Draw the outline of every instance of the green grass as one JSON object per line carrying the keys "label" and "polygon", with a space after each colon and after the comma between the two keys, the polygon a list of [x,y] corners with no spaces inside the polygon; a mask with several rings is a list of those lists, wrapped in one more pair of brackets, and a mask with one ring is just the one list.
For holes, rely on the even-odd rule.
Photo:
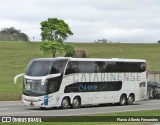
{"label": "green grass", "polygon": [[[0,100],[15,100],[20,99],[21,95],[22,82],[22,78],[18,80],[18,84],[16,85],[13,84],[13,79],[15,75],[25,72],[26,67],[30,60],[34,58],[51,57],[51,55],[45,56],[39,49],[39,44],[41,43],[21,42],[0,42]],[[159,60],[160,58],[160,44],[133,44],[111,43],[107,44],[91,43],[69,43],[72,45],[76,47],[76,49],[82,49],[86,51],[87,57],[100,58],[127,58],[146,59],[148,62],[148,66],[149,70],[153,70],[156,71],[160,70]]]}
{"label": "green grass", "polygon": [[[65,122],[65,117],[63,118],[62,119],[63,122],[45,122],[39,123],[37,124],[44,125],[52,125],[50,124],[55,125],[53,124],[59,125],[63,124],[64,125],[76,125],[74,124],[79,125],[107,125],[105,124],[113,125],[117,124],[124,125],[145,125],[147,123],[147,125],[148,125],[148,122],[109,122],[104,122],[106,117],[108,116],[116,116],[116,118],[119,118],[121,116],[125,117],[126,116],[130,116],[131,118],[135,116],[142,116],[140,117],[145,118],[145,116],[149,116],[153,117],[155,116],[159,116],[160,112],[160,110],[152,110],[148,111],[143,111],[129,112],[125,112],[104,114],[93,115],[90,117],[86,117],[87,120],[87,118],[91,119],[88,121],[92,121],[95,119],[92,119],[100,116],[107,116],[105,117],[102,117],[98,120],[101,122],[80,122],[84,120],[82,119],[85,119],[85,117],[80,117],[76,118],[78,122]],[[13,123],[11,124],[13,125],[18,125],[22,124],[22,123]],[[0,124],[6,125],[12,123],[2,123]],[[156,122],[152,122],[152,124],[156,124]],[[38,123],[33,123],[31,124],[35,125]],[[24,125],[28,123],[23,123],[23,124]],[[73,117],[72,118],[73,120]]]}
{"label": "green grass", "polygon": [[21,93],[22,83],[21,85],[22,79],[20,79],[18,84],[16,85],[13,84],[13,80],[15,75],[25,72],[26,67],[28,63],[31,59],[41,57],[45,57],[39,49],[39,43],[18,42],[17,42],[0,42],[0,81],[0,100],[15,100],[20,99]]}

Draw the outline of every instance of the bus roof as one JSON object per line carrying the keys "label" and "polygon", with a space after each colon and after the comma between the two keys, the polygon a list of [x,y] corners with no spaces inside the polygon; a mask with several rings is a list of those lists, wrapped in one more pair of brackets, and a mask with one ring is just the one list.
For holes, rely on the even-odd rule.
{"label": "bus roof", "polygon": [[33,59],[34,61],[47,60],[53,61],[63,59],[68,59],[68,60],[72,57],[57,57],[53,58],[37,58]]}
{"label": "bus roof", "polygon": [[50,61],[54,60],[53,61],[57,60],[61,60],[65,59],[75,61],[111,61],[126,62],[146,62],[146,60],[140,59],[130,59],[116,58],[107,59],[101,58],[79,58],[65,57],[57,57],[53,58],[37,58],[32,60],[52,60]]}
{"label": "bus roof", "polygon": [[95,58],[71,58],[71,60],[76,61],[112,61],[125,62],[146,62],[146,60],[138,59],[128,59],[114,58],[109,59]]}

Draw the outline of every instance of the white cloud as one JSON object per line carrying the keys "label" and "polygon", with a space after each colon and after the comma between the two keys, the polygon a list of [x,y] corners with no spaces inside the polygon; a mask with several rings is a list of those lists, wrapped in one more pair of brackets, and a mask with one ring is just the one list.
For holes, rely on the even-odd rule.
{"label": "white cloud", "polygon": [[74,34],[74,35],[69,37],[68,41],[81,42],[92,42],[97,39],[105,38],[112,41],[131,42],[155,42],[160,39],[159,37],[160,31],[160,24],[159,26],[160,19],[159,15],[160,11],[160,1],[158,0],[98,0],[100,1],[94,0],[46,0],[14,0],[1,0],[0,9],[0,28],[7,27],[15,27],[28,34],[32,40],[33,35],[37,41],[41,39],[40,34],[40,22],[50,17],[56,17],[65,20],[69,25]]}

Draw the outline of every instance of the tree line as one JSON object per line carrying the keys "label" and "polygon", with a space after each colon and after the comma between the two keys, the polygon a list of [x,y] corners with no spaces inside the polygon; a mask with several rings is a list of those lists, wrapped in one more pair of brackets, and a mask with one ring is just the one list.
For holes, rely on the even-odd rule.
{"label": "tree line", "polygon": [[0,32],[0,41],[29,41],[29,37],[24,33],[20,31],[22,30],[17,29],[13,28],[15,27],[12,27],[8,28],[3,28]]}

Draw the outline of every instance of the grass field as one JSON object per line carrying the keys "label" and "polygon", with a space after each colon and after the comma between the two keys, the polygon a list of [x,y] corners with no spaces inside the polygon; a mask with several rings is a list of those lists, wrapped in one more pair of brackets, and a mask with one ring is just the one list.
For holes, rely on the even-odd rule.
{"label": "grass field", "polygon": [[[34,58],[51,57],[51,55],[47,56],[43,55],[43,54],[39,49],[39,44],[41,43],[20,42],[0,42],[0,100],[15,100],[20,99],[21,95],[22,82],[22,78],[18,80],[18,84],[16,85],[13,84],[13,79],[15,75],[25,72],[26,67],[30,60]],[[159,65],[160,57],[160,44],[134,44],[110,43],[106,44],[94,43],[69,43],[72,45],[76,47],[76,49],[82,49],[86,51],[87,57],[100,58],[127,58],[146,59],[148,62],[148,66],[149,70],[159,71],[160,69],[160,63]]]}
{"label": "grass field", "polygon": [[[84,117],[76,117],[76,120],[79,122],[65,122],[67,118],[61,118],[62,121],[60,122],[46,122],[38,123],[38,124],[43,125],[55,125],[53,124],[59,125],[63,124],[64,125],[107,125],[105,124],[110,125],[116,125],[114,124],[123,125],[143,125],[156,124],[156,122],[151,122],[153,123],[149,122],[104,122],[107,117],[112,118],[109,116],[115,116],[115,118],[118,118],[122,116],[124,117],[126,116],[130,116],[130,118],[135,118],[135,116],[139,116],[143,118],[145,118],[145,116],[149,116],[153,117],[155,116],[159,116],[160,112],[160,110],[153,110],[149,111],[145,111],[129,112],[124,112],[108,114],[103,114],[93,115],[90,117],[86,117],[86,118],[90,118],[89,120],[87,119],[89,121],[97,121],[93,119],[97,118],[96,119],[99,121],[95,122],[83,122],[85,118],[85,115]],[[10,124],[15,125],[19,125],[23,124],[24,125],[28,123],[2,123],[0,124],[6,125]],[[32,125],[36,125],[37,123],[32,123]],[[67,121],[69,121],[68,119]]]}

